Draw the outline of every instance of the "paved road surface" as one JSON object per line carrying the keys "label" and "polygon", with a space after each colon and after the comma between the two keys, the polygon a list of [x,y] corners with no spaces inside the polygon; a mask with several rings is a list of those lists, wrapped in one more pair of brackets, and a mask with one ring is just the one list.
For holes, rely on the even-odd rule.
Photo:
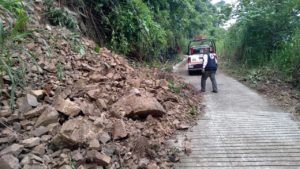
{"label": "paved road surface", "polygon": [[[176,168],[188,169],[201,168],[247,168],[251,169],[260,168],[300,169],[300,126],[299,122],[294,121],[291,115],[269,104],[266,99],[247,87],[230,77],[222,73],[217,73],[217,80],[219,87],[219,94],[211,93],[211,83],[209,79],[207,82],[207,91],[204,95],[204,103],[206,106],[206,112],[193,129],[185,134],[192,139],[192,153],[188,156],[181,156],[181,163],[177,164]],[[186,82],[193,84],[196,88],[200,90],[200,76],[188,76],[186,72],[186,65],[182,65],[176,68],[178,73],[184,78]],[[178,136],[180,145],[183,140],[183,136]]]}

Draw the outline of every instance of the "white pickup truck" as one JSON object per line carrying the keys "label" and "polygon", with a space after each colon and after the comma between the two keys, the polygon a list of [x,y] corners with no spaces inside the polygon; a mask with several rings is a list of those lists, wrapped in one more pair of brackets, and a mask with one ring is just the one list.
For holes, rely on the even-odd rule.
{"label": "white pickup truck", "polygon": [[187,68],[189,75],[191,75],[195,73],[202,74],[203,65],[204,61],[203,56],[208,54],[211,48],[215,51],[216,51],[216,47],[214,41],[210,39],[209,39],[205,36],[200,36],[193,38],[190,42],[188,48],[188,57],[187,62],[188,67]]}

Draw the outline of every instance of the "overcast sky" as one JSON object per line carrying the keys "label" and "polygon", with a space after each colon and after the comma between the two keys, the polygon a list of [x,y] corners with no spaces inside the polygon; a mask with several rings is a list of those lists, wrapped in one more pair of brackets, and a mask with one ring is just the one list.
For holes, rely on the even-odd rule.
{"label": "overcast sky", "polygon": [[[236,22],[236,19],[231,19],[227,21],[222,27],[224,28],[228,28]],[[235,5],[236,4],[238,0],[223,0],[227,3],[230,4],[234,4]],[[219,2],[222,0],[212,0],[210,1],[214,4]]]}

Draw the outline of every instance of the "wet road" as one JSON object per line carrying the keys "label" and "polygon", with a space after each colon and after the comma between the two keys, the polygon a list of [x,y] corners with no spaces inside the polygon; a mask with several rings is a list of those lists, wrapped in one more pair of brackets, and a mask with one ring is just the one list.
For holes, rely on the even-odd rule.
{"label": "wet road", "polygon": [[[300,126],[299,122],[293,120],[291,115],[269,104],[266,99],[247,87],[230,77],[222,73],[217,73],[217,80],[219,87],[219,94],[211,93],[211,83],[209,79],[207,82],[207,91],[204,95],[205,114],[200,119],[197,126],[193,127],[190,132],[184,133],[191,139],[192,149],[192,153],[188,156],[182,155],[181,162],[177,164],[176,168],[188,169],[201,168],[256,168],[261,169],[265,168],[300,169]],[[186,65],[182,64],[175,68],[177,72],[187,82],[193,84],[196,88],[200,90],[200,76],[188,76],[186,72]],[[183,141],[183,136],[178,136],[178,145],[181,145]]]}

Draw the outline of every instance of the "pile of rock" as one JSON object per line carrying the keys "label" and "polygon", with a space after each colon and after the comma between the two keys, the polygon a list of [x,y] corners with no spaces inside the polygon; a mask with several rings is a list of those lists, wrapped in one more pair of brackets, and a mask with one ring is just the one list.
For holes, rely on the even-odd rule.
{"label": "pile of rock", "polygon": [[[181,83],[174,75],[160,72],[156,70],[138,68],[134,70],[124,58],[111,52],[105,48],[101,48],[100,52],[95,52],[96,44],[88,39],[75,37],[74,34],[64,29],[47,26],[48,30],[34,33],[18,45],[22,46],[33,56],[37,57],[34,61],[23,53],[14,53],[21,58],[26,66],[26,73],[25,77],[28,83],[25,90],[16,90],[16,106],[11,110],[9,106],[10,80],[8,76],[0,78],[4,82],[0,97],[0,125],[1,129],[0,138],[0,168],[11,169],[23,168],[30,169],[58,168],[63,169],[76,168],[80,169],[121,168],[172,168],[172,164],[168,158],[168,152],[163,143],[178,129],[187,129],[193,121],[194,117],[188,111],[193,106],[197,106],[201,111],[200,96],[189,84],[182,88],[179,95],[168,90],[168,81],[172,80],[177,84]],[[80,48],[81,52],[76,52],[76,48]],[[36,27],[41,30],[45,27]],[[74,37],[78,43],[74,43]],[[16,67],[20,66],[16,63]]]}

